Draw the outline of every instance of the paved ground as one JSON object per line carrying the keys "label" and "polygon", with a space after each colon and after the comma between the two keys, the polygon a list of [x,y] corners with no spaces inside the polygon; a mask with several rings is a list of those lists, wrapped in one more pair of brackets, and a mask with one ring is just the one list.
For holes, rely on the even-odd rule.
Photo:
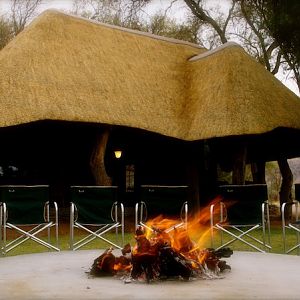
{"label": "paved ground", "polygon": [[149,284],[143,283],[135,283],[125,284],[117,278],[89,278],[85,272],[89,270],[94,259],[102,252],[82,250],[77,252],[65,251],[58,253],[48,253],[24,255],[13,257],[0,258],[0,299],[80,299],[141,300],[151,299],[155,300],[166,299],[176,300],[209,299],[300,299],[300,257],[275,254],[266,254],[247,252],[236,252],[226,260],[232,268],[231,272],[226,274],[224,278],[213,280],[200,280],[185,282],[177,281],[157,282]]}

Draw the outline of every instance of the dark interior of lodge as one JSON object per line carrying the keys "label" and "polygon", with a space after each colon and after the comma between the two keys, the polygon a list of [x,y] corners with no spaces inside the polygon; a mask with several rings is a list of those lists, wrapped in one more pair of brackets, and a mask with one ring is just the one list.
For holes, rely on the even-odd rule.
{"label": "dark interior of lodge", "polygon": [[[125,207],[133,207],[139,197],[139,186],[144,185],[187,185],[192,209],[207,205],[217,194],[218,185],[230,182],[220,182],[218,175],[218,169],[225,171],[231,171],[234,165],[236,155],[241,145],[247,145],[247,163],[254,162],[276,160],[282,153],[286,157],[295,157],[300,146],[298,131],[278,129],[266,134],[260,135],[219,138],[201,141],[184,141],[139,129],[117,126],[112,126],[86,123],[59,121],[39,121],[10,127],[1,127],[0,170],[0,185],[33,185],[46,184],[50,186],[50,199],[56,202],[66,213],[70,203],[69,187],[73,185],[97,185],[91,170],[91,157],[95,148],[97,137],[103,132],[103,128],[109,128],[109,135],[105,151],[105,169],[107,174],[111,179],[111,184],[118,186],[118,198],[124,203]],[[122,151],[120,158],[116,158],[115,154],[116,150]]]}
{"label": "dark interior of lodge", "polygon": [[[68,206],[68,187],[72,185],[94,185],[95,183],[90,166],[90,160],[95,144],[97,133],[101,130],[98,125],[63,122],[45,121],[1,129],[2,140],[1,155],[1,184],[24,184],[28,185],[49,184],[52,192],[51,199],[56,201],[62,206]],[[105,163],[107,173],[112,179],[112,184],[118,186],[124,202],[128,206],[133,205],[135,194],[135,187],[144,184],[176,185],[187,184],[186,172],[184,164],[187,158],[186,154],[188,143],[160,136],[156,134],[145,133],[138,130],[117,127],[112,129],[106,150]],[[114,154],[115,149],[122,149],[122,155],[118,160]]]}
{"label": "dark interior of lodge", "polygon": [[[68,208],[69,204],[69,187],[73,185],[96,185],[90,164],[91,157],[95,147],[98,134],[102,132],[102,127],[98,124],[55,121],[41,121],[5,128],[1,128],[0,132],[2,141],[2,146],[0,150],[0,185],[34,185],[45,184],[50,185],[51,200],[57,202],[60,207]],[[111,127],[105,153],[105,167],[107,174],[112,180],[111,184],[119,187],[119,199],[127,206],[133,206],[138,197],[139,186],[143,184],[158,185],[190,185],[193,176],[190,172],[191,166],[204,169],[203,157],[204,153],[203,143],[197,142],[191,143],[136,129],[115,126]],[[121,158],[116,158],[115,153],[116,149],[122,151]],[[203,177],[202,184],[207,185],[204,181]],[[206,173],[205,179],[209,178]]]}

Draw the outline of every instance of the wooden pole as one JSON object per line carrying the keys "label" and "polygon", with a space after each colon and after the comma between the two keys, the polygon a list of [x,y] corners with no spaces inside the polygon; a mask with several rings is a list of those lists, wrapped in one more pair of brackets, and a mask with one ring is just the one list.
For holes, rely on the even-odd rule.
{"label": "wooden pole", "polygon": [[277,160],[282,177],[281,187],[279,192],[280,198],[280,205],[281,205],[286,202],[291,202],[292,200],[292,191],[291,193],[293,182],[293,175],[289,166],[287,159],[281,159]]}
{"label": "wooden pole", "polygon": [[232,175],[232,184],[244,185],[245,183],[245,177],[246,163],[247,153],[247,149],[246,145],[242,144],[239,144],[241,145],[237,146],[234,158],[233,168]]}
{"label": "wooden pole", "polygon": [[264,184],[266,183],[265,176],[265,162],[263,161],[257,161],[259,162],[251,163],[251,170],[254,184]]}
{"label": "wooden pole", "polygon": [[95,181],[96,185],[108,186],[112,185],[112,181],[111,177],[109,177],[106,171],[105,164],[105,157],[106,149],[111,129],[107,126],[97,137],[94,149],[90,159],[90,165]]}

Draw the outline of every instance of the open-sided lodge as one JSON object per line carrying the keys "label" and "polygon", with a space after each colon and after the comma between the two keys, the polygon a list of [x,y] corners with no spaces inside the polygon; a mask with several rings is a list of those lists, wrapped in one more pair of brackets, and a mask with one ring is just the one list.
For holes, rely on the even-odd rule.
{"label": "open-sided lodge", "polygon": [[[204,203],[214,197],[218,182],[217,169],[233,171],[233,182],[243,184],[245,163],[253,164],[253,180],[261,183],[264,179],[264,162],[274,160],[285,161],[289,158],[300,156],[300,99],[288,89],[236,44],[228,43],[214,50],[210,51],[193,44],[90,21],[49,9],[42,14],[0,52],[0,108],[1,112],[0,127],[0,184],[50,184],[53,198],[62,205],[68,205],[68,186],[73,185],[118,185],[124,203],[131,206],[138,196],[138,187],[143,184],[168,185],[188,185],[195,204]],[[116,150],[121,151],[119,159],[115,155]]]}

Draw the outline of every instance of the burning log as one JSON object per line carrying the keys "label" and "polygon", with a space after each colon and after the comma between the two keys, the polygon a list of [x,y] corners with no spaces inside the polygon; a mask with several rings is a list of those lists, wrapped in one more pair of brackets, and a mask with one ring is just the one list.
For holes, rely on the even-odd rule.
{"label": "burning log", "polygon": [[107,249],[104,253],[94,260],[93,264],[90,271],[90,274],[96,276],[105,276],[114,275],[116,272],[114,268],[116,260],[116,258],[112,253],[113,250],[110,248],[111,249]]}
{"label": "burning log", "polygon": [[185,280],[192,278],[210,278],[215,277],[226,270],[230,270],[230,266],[225,261],[219,260],[223,257],[230,257],[233,253],[230,248],[224,248],[219,250],[215,250],[211,248],[200,250],[192,241],[185,230],[181,230],[173,229],[173,236],[161,229],[154,227],[152,229],[152,236],[148,237],[143,228],[139,227],[136,231],[136,245],[132,248],[128,243],[122,250],[122,255],[118,257],[114,256],[111,249],[106,250],[102,255],[95,259],[89,274],[96,276],[110,276],[127,274],[127,278],[131,280],[142,280],[148,282],[158,279],[179,278]]}
{"label": "burning log", "polygon": [[162,247],[160,250],[159,254],[160,272],[159,277],[167,279],[171,277],[180,277],[186,280],[188,280],[191,276],[193,271],[193,267],[191,261],[190,261],[171,247]]}

